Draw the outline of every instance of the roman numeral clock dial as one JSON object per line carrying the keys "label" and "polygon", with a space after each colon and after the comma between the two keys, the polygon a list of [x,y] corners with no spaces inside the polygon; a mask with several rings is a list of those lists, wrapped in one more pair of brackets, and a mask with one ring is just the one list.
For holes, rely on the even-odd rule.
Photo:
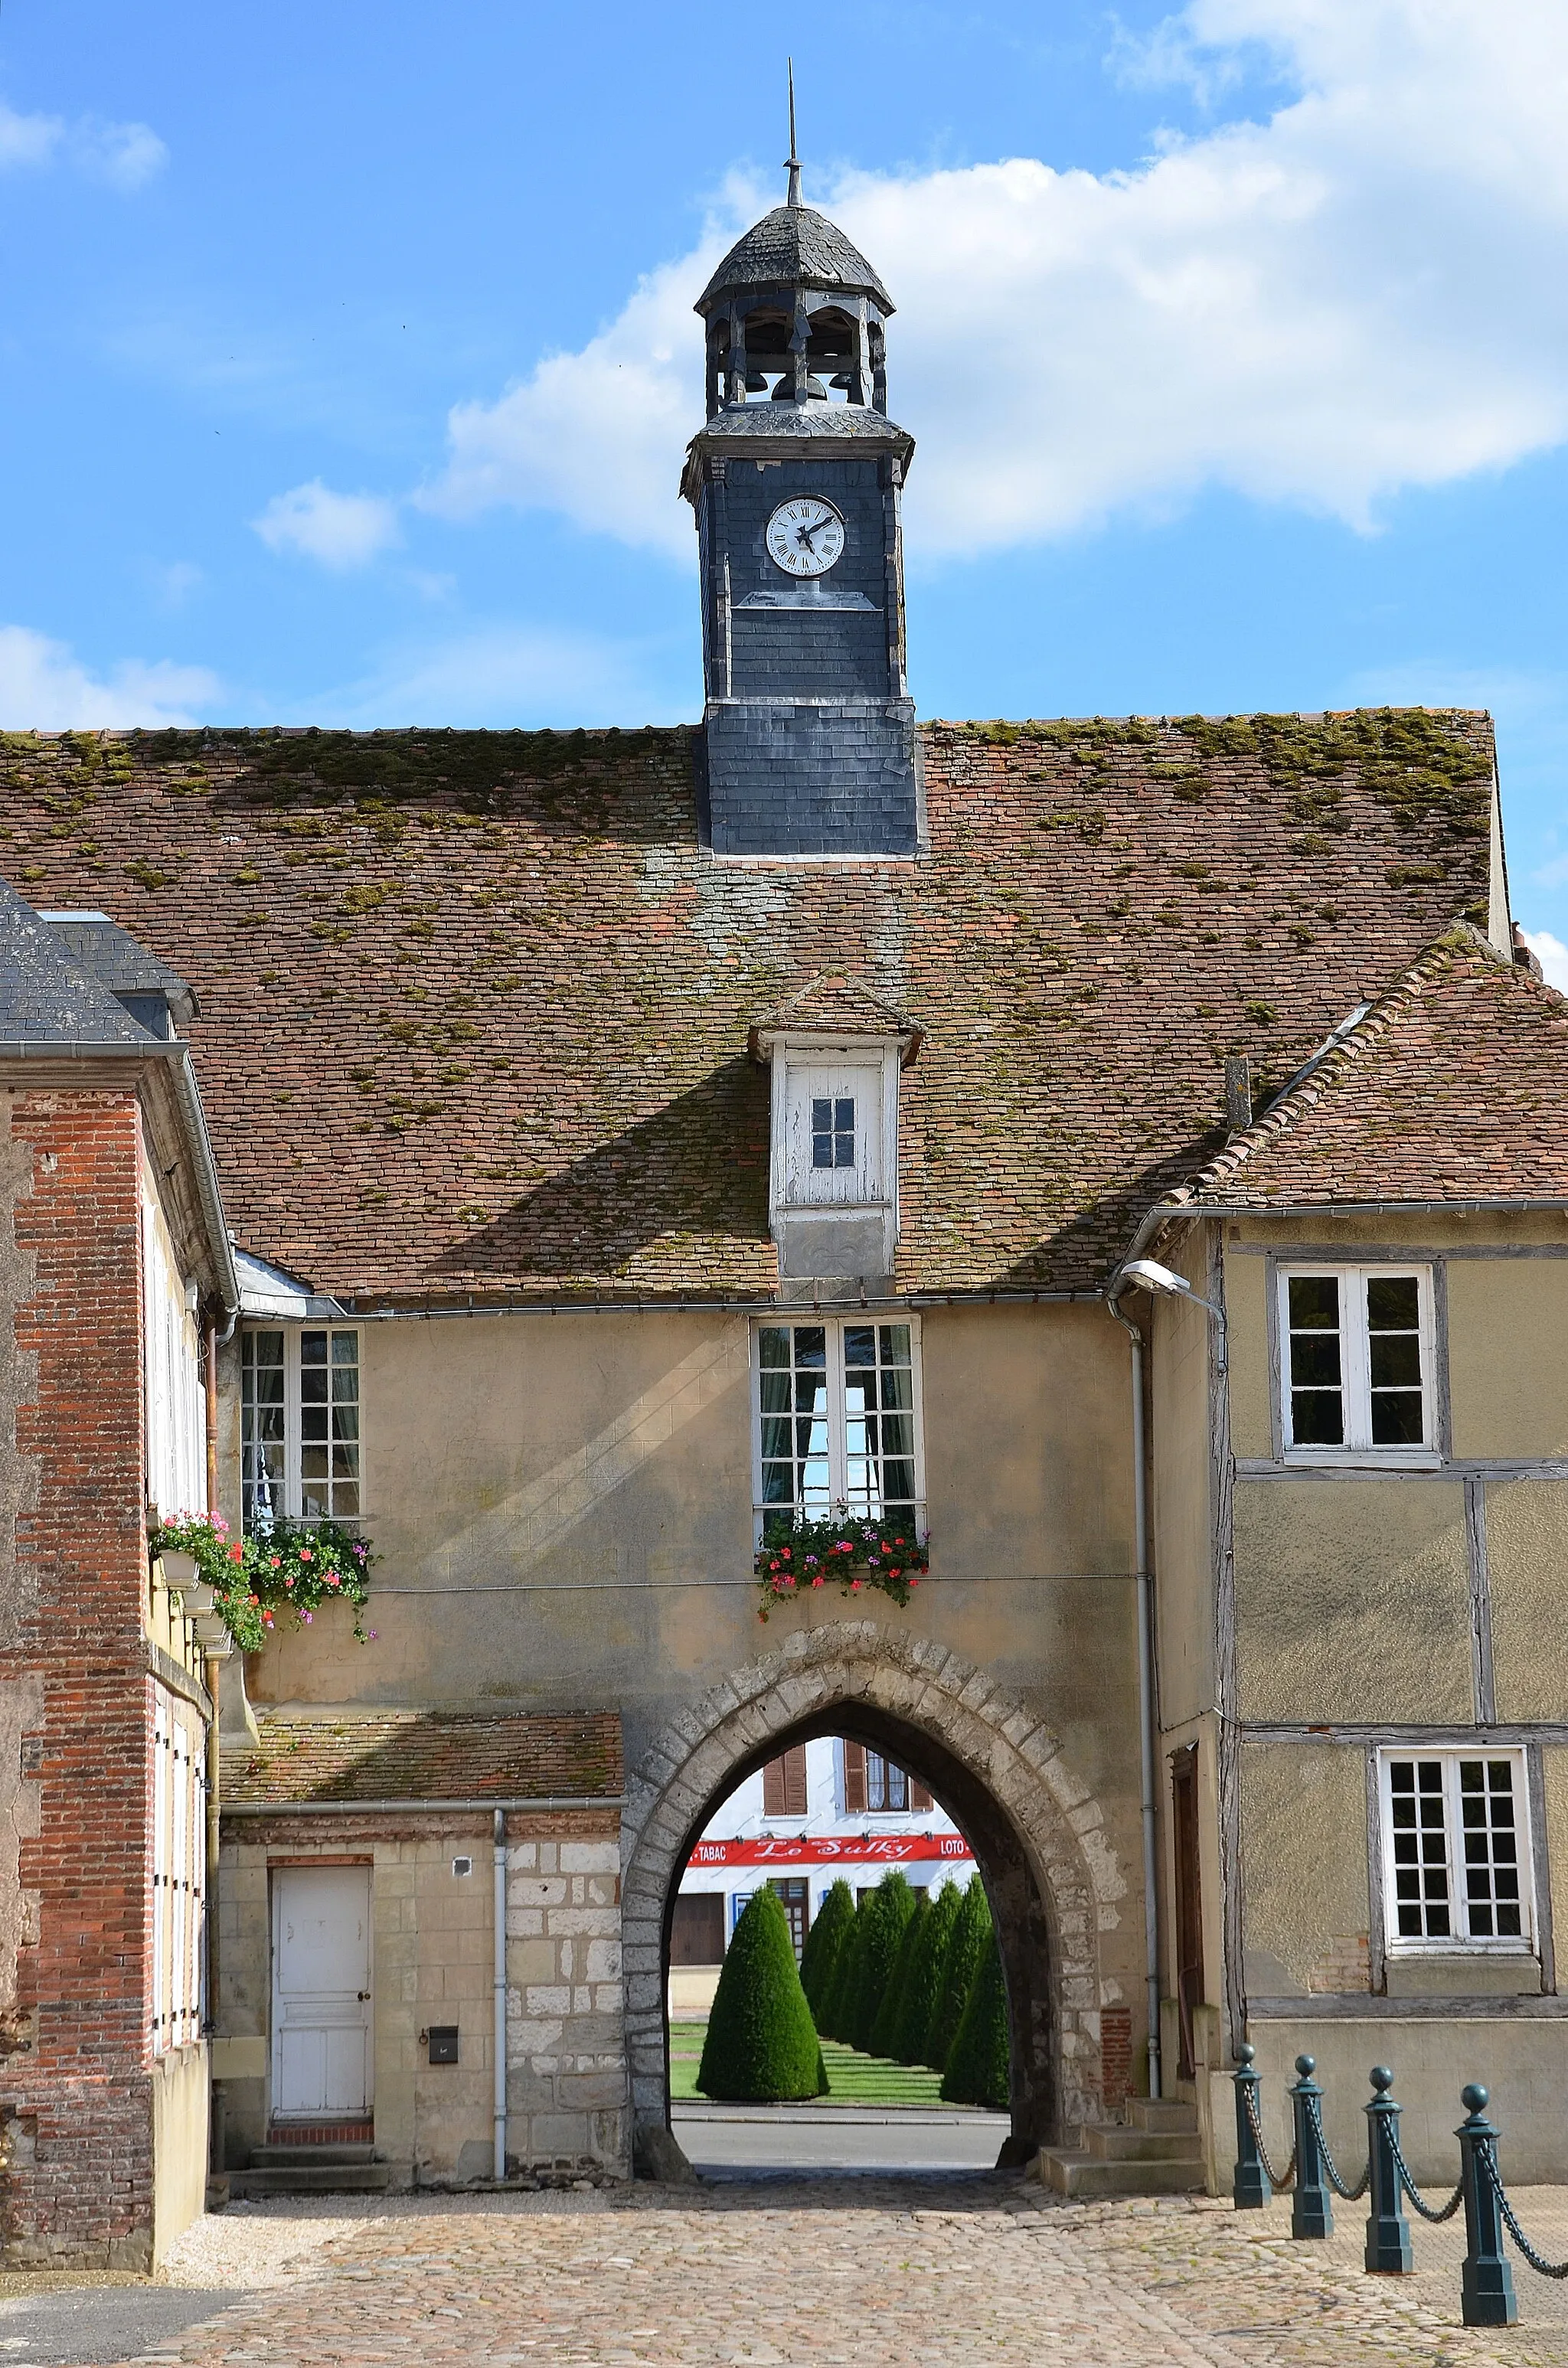
{"label": "roman numeral clock dial", "polygon": [[815,496],[796,496],[778,506],[768,520],[766,540],[768,555],[782,571],[797,578],[817,577],[826,573],[843,554],[846,534],[843,518],[828,501]]}

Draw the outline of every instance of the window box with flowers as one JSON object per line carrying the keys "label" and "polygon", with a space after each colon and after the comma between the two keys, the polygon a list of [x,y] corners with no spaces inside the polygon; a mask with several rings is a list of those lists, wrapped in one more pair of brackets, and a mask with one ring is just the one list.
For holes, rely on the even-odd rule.
{"label": "window box with flowers", "polygon": [[376,1558],[367,1540],[331,1520],[304,1524],[282,1520],[233,1541],[223,1516],[182,1514],[160,1526],[151,1542],[154,1554],[169,1550],[188,1554],[196,1561],[199,1585],[211,1589],[212,1606],[243,1652],[260,1651],[273,1634],[311,1624],[323,1605],[341,1601],[352,1606],[354,1634],[361,1644],[375,1640],[376,1631],[364,1626],[364,1609],[369,1598],[368,1573]]}
{"label": "window box with flowers", "polygon": [[929,1565],[929,1534],[901,1515],[887,1520],[869,1520],[841,1507],[833,1515],[816,1520],[796,1517],[786,1531],[770,1519],[771,1537],[757,1549],[755,1565],[760,1597],[758,1619],[766,1622],[776,1601],[813,1591],[833,1581],[846,1597],[873,1588],[903,1608]]}

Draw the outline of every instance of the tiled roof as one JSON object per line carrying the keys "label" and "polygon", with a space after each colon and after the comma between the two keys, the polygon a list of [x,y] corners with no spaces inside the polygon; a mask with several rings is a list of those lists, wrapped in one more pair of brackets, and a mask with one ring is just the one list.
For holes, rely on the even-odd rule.
{"label": "tiled roof", "polygon": [[1195,1204],[1227,1207],[1442,1200],[1568,1199],[1568,1002],[1520,965],[1505,961],[1471,929],[1460,929],[1427,951],[1295,1087],[1205,1167],[1184,1197]]}
{"label": "tiled roof", "polygon": [[184,1023],[196,1016],[197,1003],[187,984],[107,916],[95,910],[40,914],[70,961],[118,998],[155,995],[167,1000]]}
{"label": "tiled roof", "polygon": [[54,1047],[76,1051],[95,1046],[150,1046],[153,1040],[96,978],[71,958],[50,924],[37,916],[12,888],[0,882],[0,1050],[11,1045],[37,1052]]}
{"label": "tiled roof", "polygon": [[0,778],[0,868],[37,905],[102,906],[199,990],[202,1015],[189,1034],[239,1245],[339,1296],[767,1294],[778,1273],[767,1225],[768,1077],[747,1053],[749,1028],[821,977],[851,973],[926,1034],[901,1085],[901,1289],[1097,1289],[1147,1205],[1190,1178],[1223,1140],[1225,1053],[1246,1051],[1262,1083],[1282,1085],[1355,1004],[1379,995],[1459,913],[1485,916],[1493,739],[1484,716],[1398,712],[1334,718],[926,726],[924,753],[931,855],[920,860],[718,863],[696,841],[689,733],[7,735]]}
{"label": "tiled roof", "polygon": [[444,1717],[411,1711],[261,1720],[259,1743],[223,1748],[221,1794],[225,1809],[316,1802],[446,1801],[615,1797],[622,1788],[620,1725],[614,1712],[567,1717]]}

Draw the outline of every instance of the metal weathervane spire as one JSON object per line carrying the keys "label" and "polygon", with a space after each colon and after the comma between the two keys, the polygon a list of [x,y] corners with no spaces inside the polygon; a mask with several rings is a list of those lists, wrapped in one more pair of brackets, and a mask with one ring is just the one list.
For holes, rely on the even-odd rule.
{"label": "metal weathervane spire", "polygon": [[790,154],[786,161],[789,176],[787,205],[798,208],[801,204],[801,166],[797,153],[794,87],[791,57],[788,62],[790,140]]}

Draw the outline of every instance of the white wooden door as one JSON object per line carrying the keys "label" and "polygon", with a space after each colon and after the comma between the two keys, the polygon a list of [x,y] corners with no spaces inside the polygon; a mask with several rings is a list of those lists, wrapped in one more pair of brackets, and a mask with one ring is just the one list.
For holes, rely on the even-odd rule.
{"label": "white wooden door", "polygon": [[370,2103],[370,1868],[363,1867],[281,1868],[274,1871],[273,2111],[279,2115],[362,2115]]}

